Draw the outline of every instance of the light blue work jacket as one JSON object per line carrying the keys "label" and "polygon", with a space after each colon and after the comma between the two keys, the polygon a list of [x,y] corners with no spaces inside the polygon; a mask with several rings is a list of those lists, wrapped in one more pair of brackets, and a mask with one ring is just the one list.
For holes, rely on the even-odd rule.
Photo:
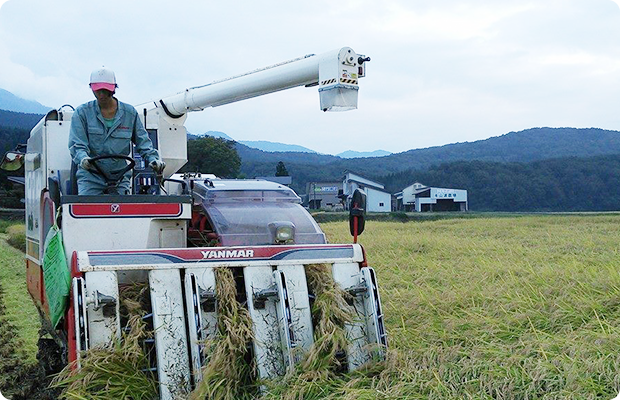
{"label": "light blue work jacket", "polygon": [[[154,160],[159,159],[158,151],[154,149],[151,141],[134,107],[125,103],[118,101],[118,108],[111,127],[107,128],[99,107],[98,102],[95,100],[79,106],[73,114],[69,138],[69,149],[73,161],[78,167],[77,174],[78,194],[102,194],[107,185],[105,179],[99,174],[81,168],[81,161],[86,157],[92,158],[97,156],[110,154],[131,156],[131,143],[134,143],[138,152],[148,164]],[[98,161],[98,165],[103,169],[110,172],[119,171],[128,164],[122,160],[107,159]],[[129,194],[131,171],[127,171],[119,185],[118,194]]]}

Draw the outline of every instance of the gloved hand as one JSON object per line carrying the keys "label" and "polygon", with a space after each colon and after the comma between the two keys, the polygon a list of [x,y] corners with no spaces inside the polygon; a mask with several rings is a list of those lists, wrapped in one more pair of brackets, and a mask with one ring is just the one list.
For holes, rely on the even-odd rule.
{"label": "gloved hand", "polygon": [[165,166],[165,162],[161,161],[163,160],[156,159],[152,161],[151,162],[149,165],[156,173],[161,174],[163,173]]}
{"label": "gloved hand", "polygon": [[91,158],[87,157],[86,157],[82,159],[80,165],[82,169],[89,170],[95,170],[95,168],[92,162],[91,163]]}

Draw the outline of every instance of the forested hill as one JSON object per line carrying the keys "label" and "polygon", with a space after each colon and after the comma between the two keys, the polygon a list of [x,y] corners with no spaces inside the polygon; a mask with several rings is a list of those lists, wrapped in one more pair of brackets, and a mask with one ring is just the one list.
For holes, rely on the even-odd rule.
{"label": "forested hill", "polygon": [[363,175],[378,176],[413,169],[424,169],[446,162],[475,160],[505,162],[524,162],[571,156],[582,157],[601,155],[620,154],[620,132],[591,128],[587,129],[565,128],[534,128],[523,131],[514,132],[480,141],[451,144],[443,146],[412,150],[383,157],[369,158],[347,159],[317,154],[293,153],[267,153],[252,149],[246,150],[238,144],[237,148],[242,160],[242,172],[248,176],[260,176],[272,171],[278,161],[284,161],[291,172],[290,164],[313,165],[316,174],[333,179],[340,178],[344,170],[351,170]]}
{"label": "forested hill", "polygon": [[30,114],[0,110],[0,158],[7,151],[14,149],[17,144],[25,144],[28,139],[30,131],[41,119],[44,115],[36,114]]}
{"label": "forested hill", "polygon": [[0,127],[15,128],[24,129],[30,131],[41,119],[44,116],[40,114],[32,114],[0,110]]}
{"label": "forested hill", "polygon": [[0,157],[2,157],[6,151],[13,150],[19,144],[25,144],[29,137],[30,131],[25,129],[6,127],[0,126]]}
{"label": "forested hill", "polygon": [[[345,170],[353,171],[385,184],[389,192],[397,192],[416,181],[429,185],[468,189],[471,209],[517,211],[554,210],[620,210],[620,185],[616,185],[620,172],[620,132],[599,129],[551,128],[534,128],[479,141],[412,150],[379,158],[344,159],[329,155],[293,152],[284,153],[265,152],[236,143],[236,148],[242,161],[241,174],[246,177],[274,175],[277,163],[282,160],[293,179],[292,188],[300,194],[305,193],[306,182],[340,180]],[[40,119],[41,115],[9,112],[0,110],[0,152],[4,152],[27,140],[29,131]]]}
{"label": "forested hill", "polygon": [[[248,177],[271,175],[277,163],[282,160],[291,174],[295,171],[311,180],[326,179],[339,179],[345,170],[351,170],[363,175],[380,176],[412,169],[425,169],[445,162],[478,160],[485,161],[512,162],[524,162],[571,156],[586,157],[599,155],[620,154],[620,132],[591,128],[587,129],[565,128],[533,128],[524,131],[514,132],[480,141],[459,143],[422,149],[411,150],[382,157],[377,157],[346,159],[334,156],[315,153],[287,152],[267,152],[248,147],[240,143],[236,143],[236,148],[242,161],[241,172]],[[29,131],[41,119],[42,115],[18,113],[0,110],[0,127],[25,129]]]}
{"label": "forested hill", "polygon": [[415,164],[412,168],[423,168],[439,162],[447,162],[459,160],[475,160],[509,162],[524,162],[571,156],[583,157],[599,155],[620,154],[620,132],[591,128],[584,129],[568,128],[533,128],[517,132],[511,132],[504,135],[474,142],[459,143],[425,149],[412,150],[394,155],[393,160],[398,163]]}
{"label": "forested hill", "polygon": [[618,182],[620,175],[620,154],[582,158],[569,157],[524,163],[505,163],[481,161],[474,161],[447,163],[424,170],[408,171],[381,177],[373,177],[386,185],[386,190],[394,193],[416,181],[432,186],[464,189],[468,190],[470,210],[484,211],[620,211],[620,186]]}

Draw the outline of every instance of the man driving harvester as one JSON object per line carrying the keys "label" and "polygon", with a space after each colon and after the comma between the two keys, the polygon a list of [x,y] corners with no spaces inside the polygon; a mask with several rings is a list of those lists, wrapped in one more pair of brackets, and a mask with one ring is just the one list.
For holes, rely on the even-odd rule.
{"label": "man driving harvester", "polygon": [[[124,195],[130,193],[131,168],[127,163],[131,154],[131,143],[135,144],[136,150],[146,162],[157,174],[161,175],[166,165],[160,158],[158,151],[155,149],[134,107],[118,100],[114,96],[117,86],[114,72],[105,66],[92,72],[90,78],[90,87],[96,99],[78,107],[72,117],[69,139],[69,149],[73,161],[78,167],[76,175],[79,195],[119,194]],[[120,179],[119,175],[123,170],[127,170]],[[116,175],[119,179],[110,179]]]}

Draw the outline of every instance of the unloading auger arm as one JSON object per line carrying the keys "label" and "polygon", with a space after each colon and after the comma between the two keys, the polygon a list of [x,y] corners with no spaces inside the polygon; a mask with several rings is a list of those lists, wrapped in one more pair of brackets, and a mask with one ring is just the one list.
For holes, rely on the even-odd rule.
{"label": "unloading auger arm", "polygon": [[299,86],[318,86],[320,97],[320,108],[324,111],[343,111],[357,108],[357,95],[359,78],[365,75],[364,63],[371,58],[358,54],[349,47],[345,47],[318,55],[309,55],[201,86],[189,88],[181,92],[136,107],[139,111],[145,108],[149,110],[162,109],[169,118],[176,119],[183,117],[188,111],[198,111],[210,107],[215,107]]}
{"label": "unloading auger arm", "polygon": [[156,136],[159,153],[166,163],[164,177],[168,178],[182,167],[187,161],[187,133],[184,125],[188,111],[198,111],[300,86],[312,87],[318,86],[320,101],[320,109],[324,111],[344,111],[356,109],[360,77],[365,77],[365,64],[371,58],[358,54],[348,46],[317,55],[309,55],[201,86],[189,88],[181,92],[136,106],[138,112],[147,130]]}

